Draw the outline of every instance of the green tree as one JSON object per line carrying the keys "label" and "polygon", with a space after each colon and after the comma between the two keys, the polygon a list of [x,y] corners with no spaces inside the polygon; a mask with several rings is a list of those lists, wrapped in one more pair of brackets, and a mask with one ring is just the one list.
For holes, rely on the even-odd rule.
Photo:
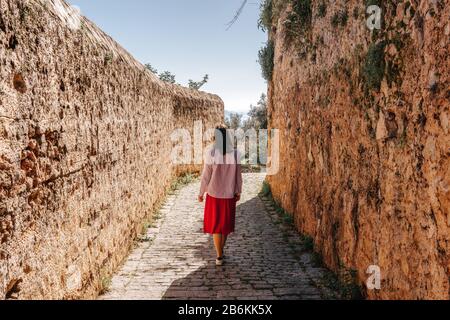
{"label": "green tree", "polygon": [[274,60],[275,50],[273,41],[269,40],[268,40],[265,46],[263,46],[260,50],[258,54],[259,62],[261,66],[263,78],[267,81],[271,81],[274,67]]}
{"label": "green tree", "polygon": [[147,69],[153,73],[157,75],[158,73],[157,69],[153,67],[150,63],[146,63],[148,64],[145,64],[146,69]]}
{"label": "green tree", "polygon": [[175,75],[168,71],[163,71],[159,76],[160,80],[170,83],[174,84],[176,83],[175,76]]}
{"label": "green tree", "polygon": [[251,105],[250,110],[248,114],[248,119],[244,123],[244,129],[247,130],[253,128],[257,130],[262,129],[268,129],[267,110],[267,96],[263,93],[260,98],[256,106]]}
{"label": "green tree", "polygon": [[262,0],[260,4],[260,16],[258,22],[258,28],[265,32],[269,30],[271,25],[272,25],[273,13],[273,1],[271,0]]}
{"label": "green tree", "polygon": [[242,127],[242,115],[238,113],[230,113],[229,117],[226,117],[225,122],[226,126],[230,129],[234,129],[234,130],[238,129]]}
{"label": "green tree", "polygon": [[[206,74],[201,81],[195,82],[197,81],[189,80],[188,85],[189,88],[198,90],[206,84],[209,80],[209,76],[210,75]],[[176,83],[176,76],[172,73],[169,71],[164,71],[159,74],[159,79],[165,82],[171,83],[174,84]],[[156,75],[158,75],[158,70],[155,68],[149,63],[148,63],[146,64],[145,65],[146,69],[155,74]]]}
{"label": "green tree", "polygon": [[201,81],[197,82],[193,81],[194,80],[189,80],[188,86],[192,89],[198,90],[203,86],[209,81],[209,76],[210,75],[206,74]]}

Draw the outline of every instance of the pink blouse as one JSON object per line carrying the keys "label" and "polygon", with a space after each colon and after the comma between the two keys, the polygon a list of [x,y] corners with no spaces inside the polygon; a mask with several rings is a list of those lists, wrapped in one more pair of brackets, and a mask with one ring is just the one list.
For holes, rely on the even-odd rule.
{"label": "pink blouse", "polygon": [[[200,196],[202,196],[206,193],[212,197],[222,199],[233,199],[236,194],[242,194],[242,167],[240,163],[240,153],[237,151],[231,153],[227,153],[225,157],[217,150],[213,150],[208,152],[206,158],[201,180]],[[236,165],[236,157],[238,161]]]}

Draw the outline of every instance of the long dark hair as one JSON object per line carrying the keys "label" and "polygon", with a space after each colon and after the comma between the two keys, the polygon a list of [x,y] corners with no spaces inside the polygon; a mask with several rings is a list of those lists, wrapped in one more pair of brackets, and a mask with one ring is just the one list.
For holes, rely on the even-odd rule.
{"label": "long dark hair", "polygon": [[215,130],[215,149],[219,150],[222,155],[224,155],[234,150],[234,146],[231,135],[229,135],[226,128],[222,127],[217,127]]}

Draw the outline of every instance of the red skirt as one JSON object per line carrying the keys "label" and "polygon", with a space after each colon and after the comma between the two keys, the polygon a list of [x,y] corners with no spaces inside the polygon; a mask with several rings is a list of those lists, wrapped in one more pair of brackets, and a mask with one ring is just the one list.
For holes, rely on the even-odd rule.
{"label": "red skirt", "polygon": [[204,232],[211,234],[217,234],[228,235],[235,231],[236,203],[236,199],[220,199],[212,197],[207,194],[204,215]]}

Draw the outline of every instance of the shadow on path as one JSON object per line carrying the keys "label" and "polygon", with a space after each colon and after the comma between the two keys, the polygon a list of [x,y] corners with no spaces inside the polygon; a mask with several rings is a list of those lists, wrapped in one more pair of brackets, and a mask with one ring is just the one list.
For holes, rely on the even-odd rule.
{"label": "shadow on path", "polygon": [[195,196],[200,188],[198,181],[182,188],[175,195],[168,198],[161,211],[161,218],[156,225],[147,231],[148,242],[139,243],[113,277],[108,292],[98,298],[106,300],[200,299],[320,299],[325,296],[316,286],[318,278],[323,276],[323,269],[317,268],[310,262],[310,254],[302,252],[304,246],[298,243],[300,238],[297,232],[286,228],[269,204],[264,202],[258,195],[265,177],[264,174],[244,174],[244,187],[241,203],[237,206],[236,225],[236,232],[230,236],[225,250],[226,264],[221,267],[215,267],[215,254],[211,235],[203,234],[203,215],[204,205],[197,202]]}
{"label": "shadow on path", "polygon": [[225,250],[226,264],[221,267],[215,266],[215,254],[211,236],[205,244],[197,246],[194,254],[196,260],[206,261],[206,265],[180,279],[174,281],[163,295],[163,299],[321,299],[320,291],[312,285],[310,280],[298,261],[293,255],[288,243],[283,237],[280,231],[270,218],[260,198],[257,196],[237,206],[236,232],[230,236]]}

